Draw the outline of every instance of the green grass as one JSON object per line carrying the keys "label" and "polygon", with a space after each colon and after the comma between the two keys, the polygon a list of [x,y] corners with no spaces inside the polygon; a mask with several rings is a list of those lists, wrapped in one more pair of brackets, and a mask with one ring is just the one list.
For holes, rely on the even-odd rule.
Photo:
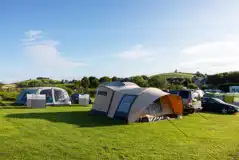
{"label": "green grass", "polygon": [[[0,109],[0,159],[9,160],[15,159],[34,160],[54,159],[58,160],[63,159],[85,159],[89,160],[104,159],[111,159],[115,160],[120,159],[163,159],[167,160],[184,159],[199,159],[203,160],[208,159],[228,160],[239,159],[239,115],[196,114],[184,117],[182,120],[161,121],[156,123],[141,123],[126,125],[101,116],[88,116],[89,107],[75,107],[49,107],[45,109]],[[176,126],[186,134],[185,135],[174,126]]]}

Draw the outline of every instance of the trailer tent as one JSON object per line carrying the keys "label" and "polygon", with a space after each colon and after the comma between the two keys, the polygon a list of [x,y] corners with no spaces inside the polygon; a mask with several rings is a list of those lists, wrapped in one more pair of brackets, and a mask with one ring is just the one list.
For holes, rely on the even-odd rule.
{"label": "trailer tent", "polygon": [[18,96],[16,100],[16,104],[22,105],[26,105],[27,98],[27,94],[41,94],[41,95],[45,94],[46,96],[46,104],[49,105],[71,105],[70,97],[69,96],[67,92],[63,89],[55,87],[38,87],[36,88],[29,88],[22,90],[20,94]]}
{"label": "trailer tent", "polygon": [[182,115],[183,111],[183,106],[181,97],[176,95],[172,95],[162,91],[162,90],[155,88],[142,88],[133,83],[127,82],[112,82],[112,83],[100,85],[97,89],[97,95],[91,111],[92,114],[102,114],[106,115],[111,118],[119,119],[124,120],[128,122],[134,122],[138,121],[143,117],[147,116],[152,117],[152,119],[162,116],[167,115]]}

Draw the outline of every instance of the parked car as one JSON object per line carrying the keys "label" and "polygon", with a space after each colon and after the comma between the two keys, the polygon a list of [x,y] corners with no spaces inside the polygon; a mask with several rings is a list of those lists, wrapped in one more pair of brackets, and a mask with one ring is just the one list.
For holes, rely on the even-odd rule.
{"label": "parked car", "polygon": [[178,95],[181,96],[182,100],[183,100],[184,110],[185,113],[192,113],[194,112],[202,109],[201,102],[200,98],[197,98],[193,97],[193,93],[195,93],[191,90],[170,90],[169,93],[172,94]]}
{"label": "parked car", "polygon": [[204,92],[218,93],[222,93],[222,91],[218,89],[205,89]]}
{"label": "parked car", "polygon": [[204,111],[219,113],[228,114],[233,114],[239,112],[239,108],[238,106],[227,103],[217,98],[214,98],[210,97],[205,99],[204,100],[202,104],[203,110]]}
{"label": "parked car", "polygon": [[[71,96],[71,100],[72,104],[78,104],[79,100],[79,96],[82,95],[77,93],[72,95]],[[89,102],[89,104],[92,104],[92,100],[90,97]]]}
{"label": "parked car", "polygon": [[169,90],[163,89],[165,90],[161,90],[167,93],[169,93]]}

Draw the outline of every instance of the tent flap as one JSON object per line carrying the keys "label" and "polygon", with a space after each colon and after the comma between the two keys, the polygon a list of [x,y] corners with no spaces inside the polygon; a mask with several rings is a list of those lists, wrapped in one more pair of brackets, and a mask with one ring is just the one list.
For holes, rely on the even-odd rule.
{"label": "tent flap", "polygon": [[183,103],[181,97],[176,95],[169,95],[171,94],[164,96],[161,98],[162,100],[167,99],[167,102],[165,103],[168,103],[163,105],[168,105],[166,104],[170,105],[170,107],[172,110],[174,114],[178,115],[182,115],[183,113]]}

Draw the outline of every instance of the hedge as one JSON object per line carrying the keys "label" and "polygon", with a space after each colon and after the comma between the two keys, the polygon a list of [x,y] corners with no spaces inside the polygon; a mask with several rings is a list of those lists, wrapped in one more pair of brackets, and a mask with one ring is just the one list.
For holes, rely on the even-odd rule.
{"label": "hedge", "polygon": [[19,93],[17,92],[0,92],[0,96],[3,101],[15,101],[17,96]]}
{"label": "hedge", "polygon": [[230,86],[239,86],[239,83],[228,83],[224,84],[219,85],[219,87],[218,88],[223,91],[225,92],[229,92],[230,90]]}

